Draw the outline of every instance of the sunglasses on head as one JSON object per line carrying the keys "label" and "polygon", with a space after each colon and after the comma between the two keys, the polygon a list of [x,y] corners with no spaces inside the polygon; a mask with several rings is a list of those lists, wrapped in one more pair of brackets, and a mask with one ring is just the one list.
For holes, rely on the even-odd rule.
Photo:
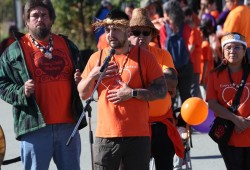
{"label": "sunglasses on head", "polygon": [[144,31],[134,30],[133,29],[132,34],[137,37],[141,35],[142,34],[144,36],[149,36],[151,32],[149,31]]}

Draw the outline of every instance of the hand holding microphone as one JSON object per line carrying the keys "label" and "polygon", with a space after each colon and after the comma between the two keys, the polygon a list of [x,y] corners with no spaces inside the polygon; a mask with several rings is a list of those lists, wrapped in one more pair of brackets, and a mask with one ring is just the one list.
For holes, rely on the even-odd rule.
{"label": "hand holding microphone", "polygon": [[111,48],[108,55],[105,59],[102,66],[101,67],[100,72],[104,72],[108,65],[108,64],[112,57],[115,53],[115,49],[113,48]]}
{"label": "hand holding microphone", "polygon": [[[91,77],[91,79],[98,80],[101,75],[102,78],[101,79],[105,78],[110,77],[115,74],[112,72],[116,72],[118,69],[117,66],[113,63],[110,62],[111,59],[115,52],[114,48],[110,49],[108,56],[106,57],[101,67],[99,61],[97,61],[95,66],[91,71],[88,77]],[[116,71],[114,71],[115,69]]]}

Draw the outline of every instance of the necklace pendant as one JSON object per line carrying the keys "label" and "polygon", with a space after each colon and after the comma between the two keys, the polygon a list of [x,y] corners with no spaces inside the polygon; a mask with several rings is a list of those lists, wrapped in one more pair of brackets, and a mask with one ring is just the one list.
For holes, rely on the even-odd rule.
{"label": "necklace pendant", "polygon": [[52,53],[50,52],[45,52],[44,55],[46,58],[51,59],[52,59]]}

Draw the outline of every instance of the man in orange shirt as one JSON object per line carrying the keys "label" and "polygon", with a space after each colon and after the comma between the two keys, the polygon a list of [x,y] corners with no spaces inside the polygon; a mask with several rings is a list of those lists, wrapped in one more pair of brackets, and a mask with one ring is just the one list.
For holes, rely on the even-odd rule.
{"label": "man in orange shirt", "polygon": [[[69,146],[65,146],[69,137],[74,129],[75,125],[83,110],[82,102],[77,91],[77,84],[80,77],[77,69],[82,71],[84,67],[78,48],[71,41],[64,37],[52,33],[51,29],[56,17],[54,8],[50,0],[28,0],[24,9],[24,19],[29,32],[21,36],[5,50],[1,57],[0,74],[0,98],[13,105],[14,127],[17,140],[21,140],[21,158],[23,165],[23,169],[29,170],[34,169],[49,169],[52,157],[58,169],[69,169],[80,170],[80,161],[81,145],[79,132],[77,131],[74,138]],[[81,122],[81,127],[87,126]]]}
{"label": "man in orange shirt", "polygon": [[153,101],[149,102],[149,109],[150,121],[152,132],[151,143],[151,147],[152,157],[154,157],[156,169],[173,170],[173,157],[176,152],[182,158],[184,153],[184,148],[178,132],[176,128],[173,123],[173,118],[171,106],[172,104],[171,100],[171,96],[175,96],[176,88],[178,80],[177,79],[177,75],[172,58],[168,51],[155,47],[150,46],[149,43],[151,39],[159,34],[159,31],[155,28],[153,24],[150,20],[147,14],[147,10],[143,8],[136,8],[133,12],[132,17],[130,21],[130,26],[132,34],[130,35],[131,44],[140,46],[140,47],[148,49],[157,59],[158,63],[161,67],[167,82],[168,90],[167,96],[163,99]]}
{"label": "man in orange shirt", "polygon": [[199,84],[200,75],[201,65],[201,47],[202,39],[200,30],[198,28],[194,22],[192,18],[192,14],[193,12],[191,8],[189,7],[184,7],[183,10],[185,17],[185,22],[191,29],[192,27],[191,37],[189,41],[189,45],[190,59],[193,65],[194,72],[193,79],[191,87],[191,95],[194,97],[201,97],[201,94]]}
{"label": "man in orange shirt", "polygon": [[87,99],[92,93],[96,82],[101,74],[100,67],[110,50],[114,49],[115,53],[112,57],[107,67],[103,73],[104,74],[97,89],[98,93],[98,117],[95,142],[94,147],[94,163],[96,169],[118,169],[122,160],[125,169],[133,169],[148,170],[150,158],[150,134],[148,122],[149,114],[148,101],[154,100],[165,97],[167,92],[167,85],[161,69],[153,55],[145,49],[130,45],[128,38],[130,34],[129,23],[129,18],[124,12],[115,10],[109,13],[106,19],[100,22],[96,22],[93,26],[104,26],[107,37],[110,47],[104,49],[95,53],[91,56],[87,65],[82,75],[82,79],[78,86],[79,93],[82,99]]}

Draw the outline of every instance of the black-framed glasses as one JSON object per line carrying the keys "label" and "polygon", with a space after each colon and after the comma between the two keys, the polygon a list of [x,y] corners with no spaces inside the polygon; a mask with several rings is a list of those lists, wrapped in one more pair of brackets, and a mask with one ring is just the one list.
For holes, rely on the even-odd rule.
{"label": "black-framed glasses", "polygon": [[137,37],[141,35],[142,34],[144,36],[149,36],[151,32],[152,31],[142,31],[138,30],[134,30],[133,29],[132,34]]}

